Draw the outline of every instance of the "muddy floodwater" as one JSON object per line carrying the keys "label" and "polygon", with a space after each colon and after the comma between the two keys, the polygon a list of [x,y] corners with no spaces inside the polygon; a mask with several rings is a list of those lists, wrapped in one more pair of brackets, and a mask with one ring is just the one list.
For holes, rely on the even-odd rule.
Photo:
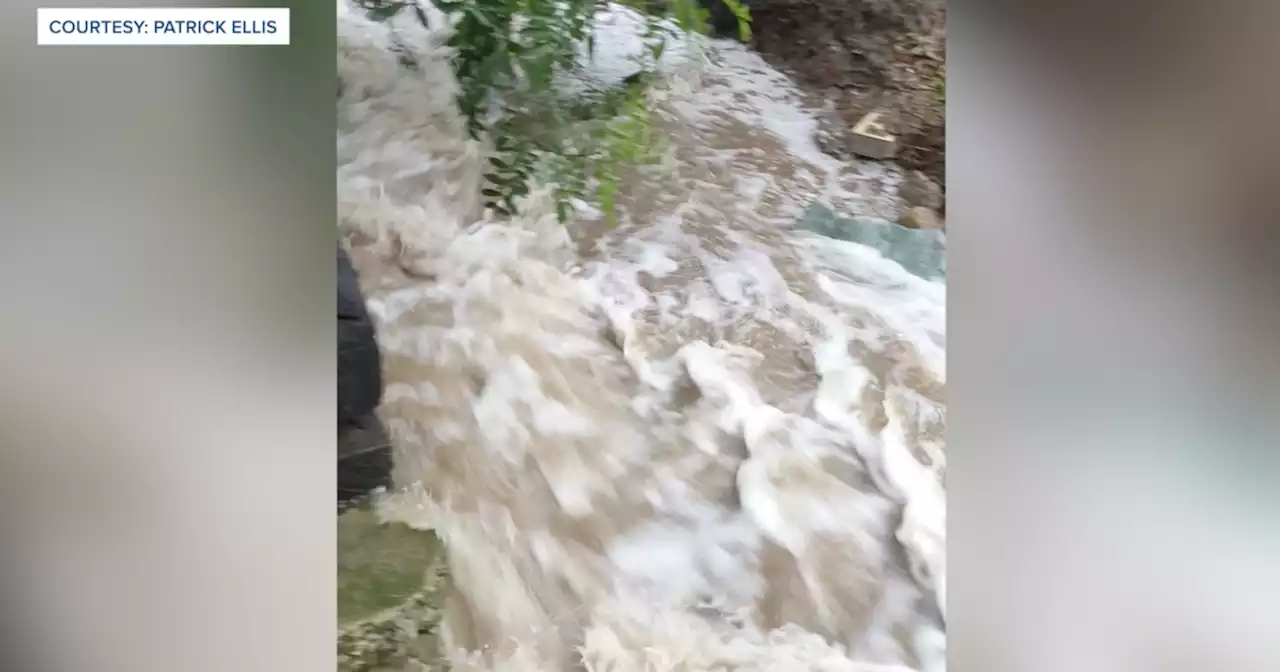
{"label": "muddy floodwater", "polygon": [[[667,167],[628,174],[614,227],[586,206],[561,226],[546,195],[535,193],[511,221],[485,221],[480,203],[483,148],[467,139],[440,33],[424,30],[412,16],[379,25],[343,4],[339,16],[339,225],[366,287],[384,353],[386,392],[380,415],[395,445],[397,490],[340,525],[343,628],[367,619],[398,621],[408,648],[391,665],[406,669],[633,672],[945,669],[945,285],[916,277],[870,248],[801,231],[796,225],[814,202],[847,216],[890,221],[898,210],[896,168],[838,161],[820,152],[811,138],[817,123],[788,79],[741,45],[716,40],[670,50],[669,83],[654,92],[653,108],[672,154]],[[639,49],[636,16],[618,8],[600,16],[596,76],[626,76],[626,52]],[[430,604],[397,617],[396,605],[429,594]],[[418,70],[400,67],[396,44],[416,52]]]}

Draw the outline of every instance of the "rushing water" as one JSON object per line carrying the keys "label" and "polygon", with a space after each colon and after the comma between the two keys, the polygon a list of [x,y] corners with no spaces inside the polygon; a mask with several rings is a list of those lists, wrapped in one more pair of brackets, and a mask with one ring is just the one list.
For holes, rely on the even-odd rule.
{"label": "rushing water", "polygon": [[[397,482],[408,490],[385,503],[385,515],[436,529],[446,543],[454,580],[441,635],[453,669],[638,671],[945,669],[945,287],[910,275],[870,249],[793,230],[802,211],[817,199],[848,215],[890,217],[897,174],[886,167],[847,165],[820,153],[809,138],[816,122],[789,81],[739,44],[713,42],[672,56],[672,83],[653,103],[675,155],[669,170],[629,176],[616,229],[584,207],[567,227],[558,224],[545,194],[535,194],[512,221],[484,221],[479,203],[483,148],[465,138],[440,32],[425,31],[411,16],[384,26],[341,4],[339,23],[339,222],[365,284],[384,350],[387,388],[381,413],[397,447]],[[634,16],[618,10],[603,17],[599,77],[616,75],[621,51],[634,46]],[[413,51],[421,67],[412,72],[398,64],[395,44]]]}

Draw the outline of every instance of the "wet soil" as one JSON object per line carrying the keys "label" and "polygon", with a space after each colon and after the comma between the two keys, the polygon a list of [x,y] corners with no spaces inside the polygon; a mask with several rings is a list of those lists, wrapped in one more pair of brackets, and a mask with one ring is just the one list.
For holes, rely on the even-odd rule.
{"label": "wet soil", "polygon": [[846,136],[859,118],[879,106],[889,111],[890,129],[899,137],[898,163],[911,170],[919,170],[945,186],[945,4],[943,0],[756,0],[750,3],[752,15],[752,46],[776,67],[789,73],[814,96],[814,103],[827,109],[820,140],[825,150],[847,159]]}

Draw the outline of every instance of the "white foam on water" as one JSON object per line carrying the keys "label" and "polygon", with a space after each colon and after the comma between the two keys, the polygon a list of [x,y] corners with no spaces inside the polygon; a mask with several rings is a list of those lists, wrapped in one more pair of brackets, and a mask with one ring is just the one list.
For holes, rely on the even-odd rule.
{"label": "white foam on water", "polygon": [[[381,414],[396,447],[399,493],[385,501],[383,514],[436,529],[445,541],[455,586],[446,608],[442,638],[453,669],[646,671],[741,670],[945,670],[945,400],[945,287],[912,276],[871,249],[794,231],[798,216],[816,199],[846,215],[881,216],[895,208],[893,168],[845,164],[819,152],[810,137],[817,122],[790,81],[740,45],[713,40],[669,49],[670,85],[654,92],[652,107],[671,149],[671,172],[630,174],[612,229],[587,207],[562,227],[546,192],[535,189],[509,221],[494,221],[480,206],[485,146],[469,139],[453,100],[457,89],[443,45],[447,21],[431,8],[431,30],[407,12],[387,24],[373,22],[343,0],[339,5],[339,217],[380,331],[387,388]],[[595,78],[605,82],[630,75],[625,56],[638,50],[638,18],[628,10],[612,8],[598,25]],[[417,69],[402,68],[397,49],[413,54]]]}

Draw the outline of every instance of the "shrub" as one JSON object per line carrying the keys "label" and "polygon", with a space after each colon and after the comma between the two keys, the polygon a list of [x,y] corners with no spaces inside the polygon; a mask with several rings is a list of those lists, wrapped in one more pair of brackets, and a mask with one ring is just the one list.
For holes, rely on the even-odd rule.
{"label": "shrub", "polygon": [[[581,50],[592,56],[594,17],[607,4],[602,0],[432,0],[438,8],[454,17],[455,30],[449,42],[454,52],[452,66],[461,87],[457,102],[473,137],[489,137],[494,149],[484,191],[486,203],[500,214],[511,215],[517,197],[526,194],[535,179],[554,186],[558,216],[564,222],[575,198],[597,205],[613,220],[615,196],[620,186],[619,167],[654,163],[663,151],[654,134],[646,95],[669,39],[684,34],[706,34],[708,13],[696,0],[626,0],[621,3],[642,11],[646,17],[644,37],[647,50],[637,72],[612,89],[570,95],[556,85],[561,77],[582,68]],[[385,20],[408,8],[425,24],[428,19],[415,2],[398,0],[364,0],[363,5],[374,20]],[[749,39],[749,13],[739,0],[717,0],[738,18],[740,39]]]}

